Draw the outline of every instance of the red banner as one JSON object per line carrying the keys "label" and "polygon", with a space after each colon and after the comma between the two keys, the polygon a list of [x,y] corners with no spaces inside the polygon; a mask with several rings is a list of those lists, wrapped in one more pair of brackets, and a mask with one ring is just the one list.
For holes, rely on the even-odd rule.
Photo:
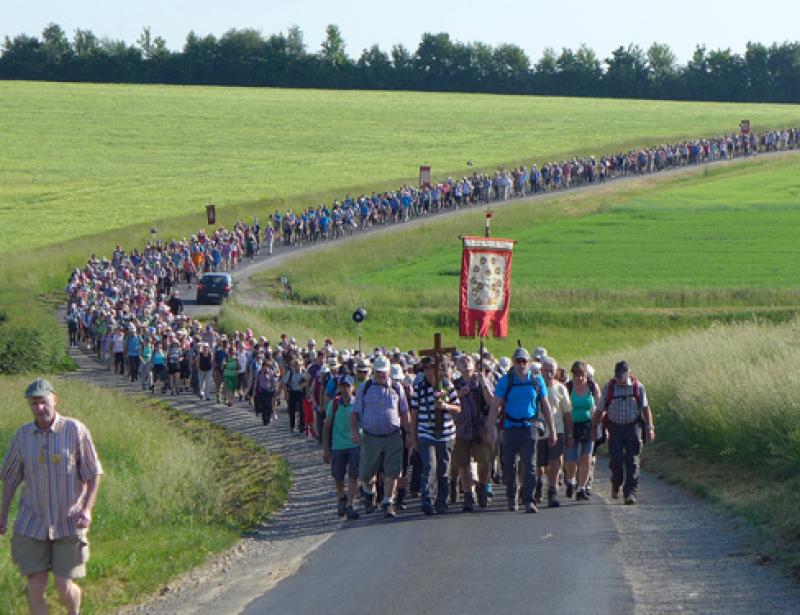
{"label": "red banner", "polygon": [[508,334],[508,323],[512,253],[515,240],[473,236],[463,237],[459,319],[459,336],[464,337],[475,337],[477,327],[477,335],[483,337],[491,336],[505,338]]}

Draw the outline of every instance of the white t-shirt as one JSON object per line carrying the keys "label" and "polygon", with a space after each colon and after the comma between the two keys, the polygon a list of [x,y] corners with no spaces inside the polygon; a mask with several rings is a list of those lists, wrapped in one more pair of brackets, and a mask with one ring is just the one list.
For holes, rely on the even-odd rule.
{"label": "white t-shirt", "polygon": [[[548,401],[551,411],[553,415],[557,434],[565,433],[564,415],[571,413],[572,409],[570,397],[567,388],[563,383],[553,380],[553,383],[547,387],[548,395]],[[546,425],[545,435],[539,437],[538,439],[547,439],[549,436],[549,429]]]}

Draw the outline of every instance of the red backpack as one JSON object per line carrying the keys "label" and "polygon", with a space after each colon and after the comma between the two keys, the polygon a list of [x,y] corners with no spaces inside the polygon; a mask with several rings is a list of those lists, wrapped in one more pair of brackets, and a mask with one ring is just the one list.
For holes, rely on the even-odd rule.
{"label": "red backpack", "polygon": [[[604,412],[607,412],[610,405],[614,398],[615,379],[612,378],[607,385],[608,391],[604,401]],[[630,376],[633,388],[633,394],[638,406],[641,406],[641,400],[639,390],[639,383],[635,376],[631,374]]]}

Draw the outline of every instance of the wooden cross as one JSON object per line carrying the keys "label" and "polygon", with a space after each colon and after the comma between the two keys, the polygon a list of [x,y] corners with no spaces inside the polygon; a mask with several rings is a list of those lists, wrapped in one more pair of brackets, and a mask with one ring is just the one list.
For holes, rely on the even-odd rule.
{"label": "wooden cross", "polygon": [[[432,357],[434,361],[434,388],[439,388],[441,379],[439,369],[440,363],[446,354],[454,352],[456,347],[441,347],[441,333],[434,333],[434,347],[430,349],[419,350],[420,357]],[[444,411],[437,407],[435,413],[434,437],[439,438],[443,435]]]}

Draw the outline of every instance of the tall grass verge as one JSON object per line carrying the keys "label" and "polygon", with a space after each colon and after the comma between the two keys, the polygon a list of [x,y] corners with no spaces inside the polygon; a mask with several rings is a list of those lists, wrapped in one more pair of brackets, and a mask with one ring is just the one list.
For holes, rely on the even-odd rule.
{"label": "tall grass verge", "polygon": [[769,527],[784,544],[790,544],[800,554],[800,517],[796,514],[800,501],[800,374],[796,367],[800,361],[800,318],[790,322],[776,325],[756,321],[712,326],[703,331],[686,332],[645,346],[593,357],[599,380],[608,378],[614,363],[624,357],[645,385],[655,414],[659,447],[654,447],[656,463],[649,466],[675,477]]}

